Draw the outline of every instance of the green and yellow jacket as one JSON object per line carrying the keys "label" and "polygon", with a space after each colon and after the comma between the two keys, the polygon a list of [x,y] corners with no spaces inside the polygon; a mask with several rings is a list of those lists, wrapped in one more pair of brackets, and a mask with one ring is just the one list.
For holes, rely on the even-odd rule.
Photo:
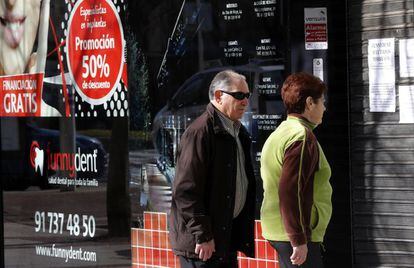
{"label": "green and yellow jacket", "polygon": [[332,213],[332,206],[331,202],[332,188],[329,181],[331,170],[323,151],[312,131],[316,126],[298,114],[290,114],[268,138],[263,147],[261,157],[261,176],[263,181],[264,195],[261,211],[262,234],[265,239],[275,241],[290,241],[293,247],[310,242],[322,242]]}

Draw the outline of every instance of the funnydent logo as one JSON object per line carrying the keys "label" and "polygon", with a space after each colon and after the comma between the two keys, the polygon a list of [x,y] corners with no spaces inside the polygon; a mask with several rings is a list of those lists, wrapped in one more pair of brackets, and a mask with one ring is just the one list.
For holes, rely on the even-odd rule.
{"label": "funnydent logo", "polygon": [[30,152],[30,162],[32,166],[35,170],[36,173],[38,169],[40,170],[40,174],[41,176],[43,175],[44,157],[44,151],[40,149],[39,145],[37,141],[33,141],[31,145]]}
{"label": "funnydent logo", "polygon": [[59,171],[68,171],[71,178],[73,178],[76,176],[76,172],[87,172],[98,173],[97,166],[98,149],[93,149],[93,151],[88,153],[82,152],[80,147],[77,147],[76,152],[52,152],[49,143],[45,149],[45,150],[40,149],[39,143],[37,141],[33,141],[31,145],[30,152],[30,162],[36,173],[40,169],[40,175],[43,176],[43,168],[45,167],[47,172],[50,171],[56,172]]}

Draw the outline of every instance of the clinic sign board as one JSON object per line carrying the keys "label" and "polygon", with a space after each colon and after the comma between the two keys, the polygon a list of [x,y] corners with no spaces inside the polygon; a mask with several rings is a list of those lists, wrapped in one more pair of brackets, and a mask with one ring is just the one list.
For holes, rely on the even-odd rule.
{"label": "clinic sign board", "polygon": [[111,192],[126,177],[116,176],[116,181],[110,181],[111,159],[121,157],[111,151],[113,123],[128,120],[129,113],[125,35],[126,1],[122,0],[0,0],[0,90],[1,146],[2,152],[0,176],[2,180],[3,238],[4,267],[113,267],[130,265],[132,259],[127,255],[130,248],[129,237],[118,235],[114,238],[111,231],[115,229],[109,222],[120,215],[111,216],[109,210],[115,206],[122,207],[124,203],[118,201],[119,194]]}
{"label": "clinic sign board", "polygon": [[[5,117],[122,117],[127,116],[127,100],[120,98],[121,94],[126,96],[127,86],[125,44],[122,21],[118,12],[125,7],[124,1],[117,2],[108,0],[50,1],[29,0],[31,1],[13,1],[15,4],[0,5],[0,10],[4,17],[0,31],[0,116]],[[71,110],[69,105],[75,105],[75,110]]]}

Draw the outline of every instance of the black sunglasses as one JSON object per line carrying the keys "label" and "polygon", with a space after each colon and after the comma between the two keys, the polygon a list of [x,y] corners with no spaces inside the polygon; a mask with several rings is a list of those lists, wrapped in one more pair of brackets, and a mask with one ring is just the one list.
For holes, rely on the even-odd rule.
{"label": "black sunglasses", "polygon": [[245,98],[250,99],[248,98],[252,95],[251,94],[250,92],[246,93],[242,92],[231,92],[220,90],[222,92],[232,96],[234,98],[238,100],[243,100]]}

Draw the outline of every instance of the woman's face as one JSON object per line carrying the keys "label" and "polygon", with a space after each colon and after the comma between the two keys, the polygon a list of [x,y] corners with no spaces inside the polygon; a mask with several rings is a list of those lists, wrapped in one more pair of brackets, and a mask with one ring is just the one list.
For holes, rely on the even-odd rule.
{"label": "woman's face", "polygon": [[309,98],[309,102],[307,102],[308,114],[307,119],[311,122],[318,125],[322,123],[322,121],[323,115],[326,109],[325,104],[325,97],[322,95],[321,97],[317,99],[313,99],[312,97],[307,97]]}

